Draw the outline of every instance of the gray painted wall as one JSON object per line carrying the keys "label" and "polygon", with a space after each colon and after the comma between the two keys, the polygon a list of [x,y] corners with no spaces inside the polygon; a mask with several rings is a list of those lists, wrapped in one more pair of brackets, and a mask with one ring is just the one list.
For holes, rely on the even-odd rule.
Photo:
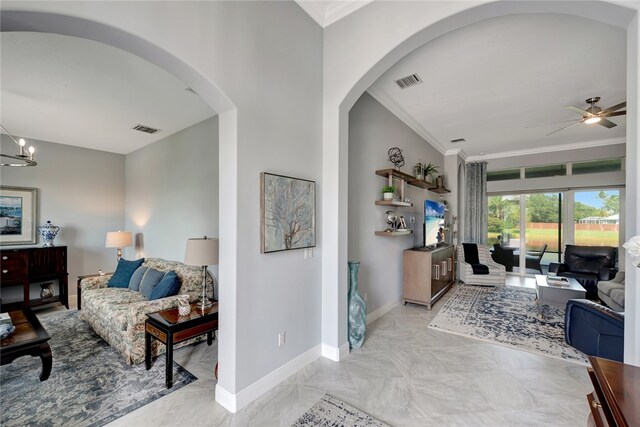
{"label": "gray painted wall", "polygon": [[438,165],[441,173],[443,172],[444,156],[368,94],[364,93],[351,110],[349,117],[349,228],[348,251],[349,259],[361,261],[359,277],[360,291],[367,302],[367,309],[370,313],[389,303],[398,301],[402,294],[402,251],[414,246],[414,236],[388,237],[375,236],[374,232],[386,229],[385,212],[390,209],[405,217],[408,226],[411,215],[416,217],[417,232],[416,241],[422,242],[422,207],[425,199],[439,200],[439,195],[410,185],[405,186],[405,197],[409,197],[414,204],[414,208],[395,208],[375,205],[375,201],[381,199],[381,189],[386,183],[385,179],[374,174],[376,170],[392,167],[387,158],[387,152],[390,147],[396,146],[402,148],[406,165],[400,170],[412,174],[412,169],[419,159]]}
{"label": "gray painted wall", "polygon": [[126,201],[125,228],[134,234],[135,247],[126,249],[124,253],[129,258],[147,256],[184,262],[187,238],[196,237],[218,237],[218,117],[215,116],[126,155]]}
{"label": "gray painted wall", "polygon": [[[29,140],[26,145],[33,145],[36,149],[37,167],[15,168],[4,167],[0,168],[0,181],[3,186],[35,187],[39,189],[39,217],[36,225],[42,225],[48,220],[61,228],[55,240],[56,245],[68,245],[69,294],[75,295],[77,275],[96,273],[100,269],[112,272],[116,264],[115,250],[105,248],[105,240],[106,232],[124,229],[124,217],[125,157],[122,155],[43,141]],[[2,153],[15,153],[17,146],[6,135],[2,135]],[[75,304],[75,297],[71,297],[72,303]]]}

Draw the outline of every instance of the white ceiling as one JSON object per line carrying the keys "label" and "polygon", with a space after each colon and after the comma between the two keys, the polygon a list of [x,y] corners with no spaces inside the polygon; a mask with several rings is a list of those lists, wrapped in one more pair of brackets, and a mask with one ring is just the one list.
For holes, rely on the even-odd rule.
{"label": "white ceiling", "polygon": [[[599,106],[603,109],[626,100],[626,33],[619,28],[569,15],[535,14],[520,14],[491,19],[450,32],[424,45],[405,57],[383,75],[370,87],[369,92],[416,131],[443,151],[460,148],[469,156],[488,156],[508,152],[553,151],[564,145],[572,147],[617,141],[625,135],[626,116],[611,117],[611,121],[619,125],[611,130],[599,125],[582,124],[549,136],[544,135],[571,123],[559,123],[536,127],[532,126],[558,121],[580,119],[579,115],[562,107],[572,104],[585,109],[585,99],[594,96],[602,96]],[[417,72],[424,83],[402,90],[395,84],[394,80]],[[450,139],[465,138],[466,143],[450,144]]]}
{"label": "white ceiling", "polygon": [[[117,153],[126,154],[215,115],[214,111],[196,95],[185,90],[187,86],[170,74],[145,60],[116,48],[89,40],[52,34],[25,32],[2,32],[0,38],[0,122],[15,136],[84,147]],[[161,130],[152,135],[132,130],[137,123]]]}

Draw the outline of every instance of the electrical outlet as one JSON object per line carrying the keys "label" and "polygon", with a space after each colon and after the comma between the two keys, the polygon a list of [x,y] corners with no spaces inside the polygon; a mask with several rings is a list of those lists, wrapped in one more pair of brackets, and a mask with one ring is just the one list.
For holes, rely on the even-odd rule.
{"label": "electrical outlet", "polygon": [[286,331],[283,331],[278,334],[278,347],[282,347],[286,342]]}
{"label": "electrical outlet", "polygon": [[414,216],[410,216],[409,221],[412,225],[413,224],[416,222],[416,217]]}
{"label": "electrical outlet", "polygon": [[304,251],[304,257],[305,259],[312,258],[313,256],[313,248],[305,248]]}

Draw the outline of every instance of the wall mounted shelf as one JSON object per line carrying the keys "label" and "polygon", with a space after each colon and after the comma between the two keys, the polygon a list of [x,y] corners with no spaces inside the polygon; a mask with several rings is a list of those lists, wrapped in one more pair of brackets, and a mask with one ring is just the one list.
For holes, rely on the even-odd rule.
{"label": "wall mounted shelf", "polygon": [[431,191],[440,194],[450,193],[451,191],[443,187],[439,187],[434,183],[429,181],[416,179],[414,176],[395,169],[384,169],[375,171],[376,175],[382,176],[388,179],[390,187],[393,183],[393,178],[397,179],[401,181],[400,190],[401,200],[404,200],[404,184],[406,184]]}
{"label": "wall mounted shelf", "polygon": [[384,206],[405,207],[412,207],[413,203],[409,202],[405,202],[393,200],[378,200],[374,202],[377,205]]}
{"label": "wall mounted shelf", "polygon": [[390,237],[395,237],[409,235],[413,234],[412,230],[399,230],[397,231],[390,232],[386,231],[375,231],[375,235],[379,236]]}

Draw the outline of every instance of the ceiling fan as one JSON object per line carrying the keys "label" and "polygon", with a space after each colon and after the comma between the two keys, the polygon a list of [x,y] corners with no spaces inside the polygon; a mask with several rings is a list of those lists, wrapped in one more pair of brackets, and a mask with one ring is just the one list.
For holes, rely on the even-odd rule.
{"label": "ceiling fan", "polygon": [[608,108],[602,109],[596,105],[601,98],[597,96],[589,98],[585,101],[589,106],[585,109],[582,109],[573,105],[564,107],[581,115],[583,117],[576,122],[547,134],[547,136],[563,130],[583,123],[590,124],[597,124],[611,129],[612,128],[618,125],[606,119],[609,117],[617,116],[626,114],[626,111],[616,111],[626,106],[626,102],[623,102]]}

